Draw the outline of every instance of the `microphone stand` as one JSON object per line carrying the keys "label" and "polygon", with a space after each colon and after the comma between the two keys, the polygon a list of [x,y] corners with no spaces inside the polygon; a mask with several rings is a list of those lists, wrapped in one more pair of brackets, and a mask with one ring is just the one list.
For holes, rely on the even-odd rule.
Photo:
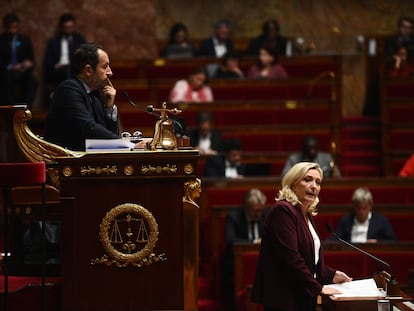
{"label": "microphone stand", "polygon": [[[126,91],[121,92],[123,95],[132,106],[155,117],[159,120],[161,118],[160,114],[153,112],[155,111],[159,111],[159,109],[158,108],[154,108],[153,105],[148,105],[146,108],[138,106],[135,102],[133,102]],[[186,136],[185,131],[182,124],[176,119],[172,117],[168,118],[173,122],[174,130],[174,132],[178,134],[182,137]],[[176,115],[177,114],[181,113],[181,111],[175,108],[170,111],[171,112]]]}
{"label": "microphone stand", "polygon": [[181,123],[173,117],[169,118],[167,114],[177,115],[182,113],[182,110],[175,108],[171,109],[167,109],[166,102],[163,103],[161,108],[156,108],[152,105],[149,105],[145,108],[139,106],[131,100],[127,92],[123,91],[123,95],[131,105],[138,109],[156,117],[157,121],[155,124],[153,139],[149,146],[151,150],[156,150],[158,147],[164,149],[177,149],[178,147],[183,148],[190,148],[190,144],[189,137],[185,135],[184,129]]}
{"label": "microphone stand", "polygon": [[387,296],[400,296],[400,291],[399,284],[396,280],[391,268],[390,264],[379,258],[356,246],[349,242],[344,240],[337,235],[333,230],[330,224],[327,224],[327,229],[338,241],[367,256],[379,263],[385,266],[389,269],[390,273],[388,273],[385,271],[381,271],[381,267],[379,264],[379,270],[374,276],[376,283],[381,287],[385,289]]}

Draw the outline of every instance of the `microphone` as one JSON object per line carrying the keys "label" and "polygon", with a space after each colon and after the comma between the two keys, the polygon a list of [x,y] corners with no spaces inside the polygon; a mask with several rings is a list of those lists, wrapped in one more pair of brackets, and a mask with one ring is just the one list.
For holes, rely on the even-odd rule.
{"label": "microphone", "polygon": [[[132,100],[129,96],[129,94],[125,91],[122,92],[123,95],[131,105],[140,110],[145,112],[158,118],[160,118],[160,114],[155,113],[153,105],[148,105],[146,108],[139,106],[134,102]],[[173,123],[174,131],[182,136],[185,134],[185,131],[182,124],[177,119],[170,117],[169,118],[172,122]]]}
{"label": "microphone", "polygon": [[355,250],[360,252],[374,260],[378,263],[379,263],[385,266],[389,269],[390,273],[389,278],[391,282],[395,282],[395,278],[391,268],[390,264],[375,256],[356,246],[344,240],[337,235],[330,224],[327,224],[327,228],[330,233],[339,241],[344,244],[354,249]]}
{"label": "microphone", "polygon": [[123,95],[131,105],[138,109],[154,116],[159,117],[159,115],[153,112],[153,107],[152,105],[148,105],[146,108],[139,106],[134,102],[132,100],[129,96],[129,94],[125,91],[122,92]]}

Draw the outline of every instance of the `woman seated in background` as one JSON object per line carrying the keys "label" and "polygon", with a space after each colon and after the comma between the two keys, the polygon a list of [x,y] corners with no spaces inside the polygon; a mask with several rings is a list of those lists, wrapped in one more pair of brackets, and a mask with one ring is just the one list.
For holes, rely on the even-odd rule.
{"label": "woman seated in background", "polygon": [[213,94],[211,88],[207,84],[207,75],[203,67],[198,67],[191,73],[187,79],[178,80],[175,84],[173,88],[170,93],[170,102],[176,103],[179,102],[213,102]]}
{"label": "woman seated in background", "polygon": [[182,23],[178,22],[173,25],[170,31],[169,36],[169,40],[165,47],[164,47],[160,53],[160,56],[166,58],[187,58],[195,56],[195,47],[189,42],[188,35],[188,30],[186,26]]}
{"label": "woman seated in background", "polygon": [[390,77],[412,77],[414,74],[414,67],[412,63],[412,57],[413,56],[409,55],[408,50],[406,46],[401,46],[393,57],[394,61],[393,66],[390,71],[389,74]]}
{"label": "woman seated in background", "polygon": [[233,51],[229,51],[231,52],[228,52],[222,57],[220,65],[214,75],[213,78],[224,79],[230,78],[231,79],[239,79],[244,78],[244,74],[242,70],[240,69],[239,64],[240,60],[240,56],[237,52]]}
{"label": "woman seated in background", "polygon": [[341,218],[336,229],[336,235],[345,240],[354,243],[376,243],[379,241],[389,241],[396,240],[396,238],[392,225],[386,217],[374,211],[373,212],[374,201],[373,196],[369,189],[365,187],[359,187],[354,191],[352,196],[353,210]]}
{"label": "woman seated in background", "polygon": [[278,58],[276,52],[273,50],[265,48],[261,48],[259,51],[259,57],[257,63],[251,66],[248,71],[247,76],[248,78],[259,79],[284,79],[288,78],[288,74],[285,69],[282,65],[278,63]]}

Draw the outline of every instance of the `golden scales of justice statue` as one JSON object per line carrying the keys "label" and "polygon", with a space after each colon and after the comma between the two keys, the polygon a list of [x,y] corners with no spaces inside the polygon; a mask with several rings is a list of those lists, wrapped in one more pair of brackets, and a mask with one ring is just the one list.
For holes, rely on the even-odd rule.
{"label": "golden scales of justice statue", "polygon": [[175,115],[181,114],[183,111],[176,108],[171,109],[167,109],[167,105],[164,101],[161,108],[154,108],[151,106],[147,107],[147,111],[152,112],[160,112],[160,118],[155,124],[153,140],[150,144],[150,149],[155,150],[159,148],[162,149],[166,149],[170,150],[177,149],[177,147],[189,147],[189,141],[188,137],[184,136],[179,136],[179,137],[174,134],[174,130],[173,121],[168,117],[168,113]]}
{"label": "golden scales of justice statue", "polygon": [[[136,238],[135,243],[147,243],[149,234],[148,233],[146,227],[142,218],[134,218],[131,214],[127,214],[126,218],[120,220],[115,218],[112,230],[110,236],[110,242],[113,244],[121,244],[123,250],[130,254],[136,251],[137,246],[132,239],[135,234],[132,229],[132,223],[137,221],[138,225],[138,231],[136,234]],[[119,228],[119,222],[126,222],[127,224],[126,241],[124,241],[121,231]]]}

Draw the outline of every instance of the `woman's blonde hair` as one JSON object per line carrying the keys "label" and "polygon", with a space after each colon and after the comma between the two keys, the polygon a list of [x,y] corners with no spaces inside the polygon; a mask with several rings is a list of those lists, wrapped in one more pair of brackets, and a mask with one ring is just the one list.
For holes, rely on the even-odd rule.
{"label": "woman's blonde hair", "polygon": [[[316,169],[320,173],[322,182],[323,176],[323,172],[319,165],[319,164],[311,162],[299,162],[292,167],[284,176],[282,180],[282,189],[280,190],[276,201],[285,200],[289,202],[294,205],[298,204],[302,205],[292,188],[296,184],[301,180],[302,180],[309,170]],[[316,197],[315,199],[308,209],[308,212],[312,213],[312,215],[317,215],[317,206],[319,202],[319,197]]]}

